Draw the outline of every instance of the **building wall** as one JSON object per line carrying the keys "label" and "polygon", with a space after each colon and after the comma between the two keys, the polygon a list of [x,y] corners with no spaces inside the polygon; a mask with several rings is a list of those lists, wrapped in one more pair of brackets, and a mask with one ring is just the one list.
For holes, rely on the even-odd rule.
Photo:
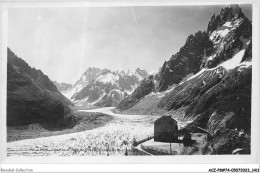
{"label": "building wall", "polygon": [[158,119],[154,124],[154,141],[167,142],[177,142],[178,140],[178,129],[177,122],[168,118],[165,117],[165,118]]}

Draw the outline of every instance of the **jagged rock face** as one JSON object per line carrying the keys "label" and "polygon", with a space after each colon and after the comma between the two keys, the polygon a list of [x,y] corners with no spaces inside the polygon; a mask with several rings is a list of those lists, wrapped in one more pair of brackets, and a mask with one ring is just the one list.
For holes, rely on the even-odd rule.
{"label": "jagged rock face", "polygon": [[17,125],[33,123],[39,123],[54,122],[59,119],[63,118],[65,114],[69,112],[68,105],[73,104],[61,94],[60,94],[55,85],[51,82],[49,78],[40,71],[30,67],[26,62],[19,58],[8,48],[7,78],[7,125]]}
{"label": "jagged rock face", "polygon": [[226,22],[231,20],[235,20],[242,17],[243,18],[245,17],[243,13],[242,12],[241,8],[237,5],[231,5],[228,7],[224,8],[220,11],[219,15],[215,16],[215,14],[212,16],[207,28],[207,31],[209,34],[216,30],[219,26],[221,26]]}
{"label": "jagged rock face", "polygon": [[170,86],[173,84],[177,84],[178,83],[187,75],[191,73],[195,74],[196,73],[200,70],[200,68],[203,58],[210,55],[212,53],[213,49],[213,44],[209,38],[208,34],[205,32],[200,32],[200,31],[195,34],[188,37],[185,44],[179,51],[179,52],[172,56],[170,60],[164,63],[162,67],[160,72],[157,75],[156,90],[160,92],[166,90]]}
{"label": "jagged rock face", "polygon": [[232,7],[223,8],[216,19],[214,14],[208,26],[208,32],[210,36],[210,40],[214,43],[214,54],[208,57],[203,60],[202,67],[207,68],[211,68],[215,67],[220,63],[229,59],[233,57],[233,55],[237,53],[238,50],[242,49],[243,44],[246,40],[250,40],[252,36],[252,25],[250,21],[245,17],[241,10],[238,6],[230,6]]}
{"label": "jagged rock face", "polygon": [[134,88],[139,84],[142,79],[148,75],[148,73],[144,70],[142,70],[138,68],[135,72],[131,72],[129,71],[127,72],[120,70],[113,72],[109,70],[105,70],[101,73],[97,75],[96,79],[88,83],[83,89],[78,92],[75,93],[71,98],[74,103],[78,106],[95,106],[102,107],[113,106],[117,106],[120,101],[127,96],[129,92],[131,93]]}
{"label": "jagged rock face", "polygon": [[187,40],[184,46],[181,48],[179,52],[172,56],[172,57],[169,61],[164,63],[160,71],[157,76],[156,90],[160,92],[165,90],[173,84],[178,84],[186,75],[191,73],[195,74],[202,68],[213,68],[222,62],[227,60],[233,57],[233,55],[237,53],[237,51],[242,49],[243,44],[243,40],[249,40],[252,36],[252,25],[250,21],[245,17],[240,8],[236,4],[229,7],[223,8],[218,16],[213,15],[208,25],[207,32],[198,32],[194,35],[190,35]]}

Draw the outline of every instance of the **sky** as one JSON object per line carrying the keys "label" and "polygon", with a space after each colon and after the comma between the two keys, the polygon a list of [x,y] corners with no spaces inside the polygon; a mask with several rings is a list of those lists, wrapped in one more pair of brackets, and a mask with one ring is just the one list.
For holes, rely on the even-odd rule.
{"label": "sky", "polygon": [[[121,7],[70,7],[26,8],[9,8],[8,15],[8,47],[19,57],[26,61],[30,66],[41,70],[52,80],[74,84],[88,67],[92,67],[107,68],[113,70],[121,69],[128,70],[134,70],[138,67],[143,68],[151,72],[157,72],[160,66],[181,48],[190,34],[193,34],[199,30],[203,31],[206,30],[209,20],[214,13],[217,15],[224,6],[205,6],[143,6]],[[245,15],[251,20],[252,16],[252,10],[251,5],[240,5]]]}

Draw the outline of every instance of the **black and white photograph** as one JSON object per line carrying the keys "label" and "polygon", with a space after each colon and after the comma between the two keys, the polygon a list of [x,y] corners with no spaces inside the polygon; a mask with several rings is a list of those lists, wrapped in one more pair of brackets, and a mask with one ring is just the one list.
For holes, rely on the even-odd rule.
{"label": "black and white photograph", "polygon": [[258,39],[253,36],[253,3],[169,5],[134,5],[130,5],[58,6],[8,6],[5,17],[6,35],[6,46],[2,46],[2,67],[5,66],[6,77],[1,76],[2,82],[5,78],[5,92],[1,105],[5,106],[1,113],[5,112],[2,124],[6,125],[5,147],[5,158],[10,159],[15,158],[26,159],[59,157],[59,161],[68,158],[76,157],[92,159],[127,158],[168,158],[176,161],[179,157],[193,157],[204,155],[212,158],[220,156],[245,157],[255,154],[252,142],[252,119],[260,114],[252,111],[253,84],[252,69],[254,65],[253,47],[254,39]]}

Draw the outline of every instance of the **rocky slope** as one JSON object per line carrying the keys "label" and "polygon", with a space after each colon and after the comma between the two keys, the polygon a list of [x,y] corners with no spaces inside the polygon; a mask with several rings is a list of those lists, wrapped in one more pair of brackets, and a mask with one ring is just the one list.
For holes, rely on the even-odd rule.
{"label": "rocky slope", "polygon": [[18,57],[8,48],[7,71],[7,125],[9,126],[26,124],[35,123],[48,123],[54,125],[56,121],[63,120],[66,114],[70,112],[70,110],[68,106],[73,104],[59,92],[56,86],[52,83],[48,77],[42,73],[42,71],[30,67],[25,61]]}
{"label": "rocky slope", "polygon": [[65,93],[72,89],[73,85],[72,84],[62,83],[64,82],[60,83],[56,81],[52,81],[55,86],[57,87],[58,91],[62,93],[62,92]]}
{"label": "rocky slope", "polygon": [[138,68],[134,71],[125,71],[123,70],[111,71],[107,69],[92,68],[88,68],[87,70],[76,83],[69,92],[63,94],[68,96],[77,106],[91,106],[89,107],[95,106],[100,107],[117,106],[118,103],[129,94],[133,92],[133,91],[148,74],[145,70]]}
{"label": "rocky slope", "polygon": [[[129,96],[119,103],[118,109],[132,111],[141,111],[148,114],[152,111],[161,112],[175,113],[175,116],[183,116],[183,118],[190,118],[194,120],[187,128],[193,131],[193,126],[204,128],[214,135],[214,152],[218,154],[230,154],[237,148],[242,149],[241,152],[246,154],[250,153],[251,108],[252,67],[252,24],[244,15],[238,5],[232,5],[222,9],[217,16],[213,15],[205,32],[199,32],[189,36],[184,46],[168,61],[164,63],[160,71],[148,80],[146,80],[149,85],[139,85],[132,95]],[[149,104],[149,99],[157,104]],[[209,146],[204,150],[211,150]]]}

